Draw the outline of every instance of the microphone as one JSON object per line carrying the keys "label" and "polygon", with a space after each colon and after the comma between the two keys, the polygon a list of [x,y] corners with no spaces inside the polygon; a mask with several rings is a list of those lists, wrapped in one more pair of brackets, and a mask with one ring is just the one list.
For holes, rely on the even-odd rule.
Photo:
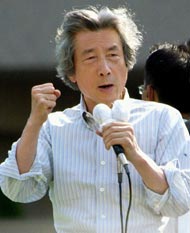
{"label": "microphone", "polygon": [[[113,105],[112,109],[107,106],[106,104],[102,104],[102,103],[96,105],[93,110],[93,116],[95,120],[99,123],[100,127],[100,132],[102,126],[114,120],[115,120],[126,121],[128,118],[129,112],[124,105],[125,104],[124,101],[120,100],[116,100]],[[124,168],[128,170],[128,167],[127,167],[129,163],[126,158],[123,147],[120,145],[113,145],[113,148],[118,160],[118,173],[121,173],[122,171],[122,166],[124,166]],[[114,115],[114,119],[113,118]]]}

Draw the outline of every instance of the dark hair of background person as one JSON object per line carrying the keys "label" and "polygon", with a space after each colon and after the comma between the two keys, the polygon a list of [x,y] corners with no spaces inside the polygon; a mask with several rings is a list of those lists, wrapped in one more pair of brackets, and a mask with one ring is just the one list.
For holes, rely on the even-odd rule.
{"label": "dark hair of background person", "polygon": [[159,101],[160,102],[168,104],[176,108],[181,112],[182,116],[185,114],[190,116],[190,102],[189,104],[190,96],[190,40],[183,44],[176,45],[168,43],[161,44],[155,45],[151,48],[151,53],[147,60],[145,65],[144,78],[144,86],[150,85],[155,90],[156,90]]}

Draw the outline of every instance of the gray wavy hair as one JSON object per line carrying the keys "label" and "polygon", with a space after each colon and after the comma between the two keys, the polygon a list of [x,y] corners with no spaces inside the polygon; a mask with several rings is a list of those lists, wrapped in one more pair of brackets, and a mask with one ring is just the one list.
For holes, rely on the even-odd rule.
{"label": "gray wavy hair", "polygon": [[56,46],[55,53],[56,51],[57,69],[57,77],[61,78],[64,83],[68,86],[74,90],[79,90],[77,84],[70,81],[69,77],[73,75],[75,72],[74,58],[75,46],[74,42],[75,40],[75,36],[78,32],[87,30],[92,31],[97,31],[103,29],[111,28],[117,31],[120,37],[123,48],[125,62],[129,70],[133,68],[133,67],[136,62],[136,57],[138,50],[142,43],[142,34],[138,29],[133,19],[133,14],[126,9],[127,8],[110,9],[107,7],[103,7],[99,10],[95,7],[91,6],[85,9],[81,9],[73,10],[65,14],[64,19],[62,25],[58,28],[56,37],[55,38]]}

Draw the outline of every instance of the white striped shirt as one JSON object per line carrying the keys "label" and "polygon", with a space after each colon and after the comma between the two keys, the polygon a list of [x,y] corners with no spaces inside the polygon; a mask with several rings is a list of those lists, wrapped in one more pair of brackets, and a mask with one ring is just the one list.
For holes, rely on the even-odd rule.
{"label": "white striped shirt", "polygon": [[[39,138],[36,158],[30,172],[21,175],[19,174],[15,157],[17,142],[13,144],[8,157],[0,166],[1,184],[2,191],[12,200],[19,202],[31,202],[39,199],[45,195],[48,190],[53,207],[54,222],[57,233],[117,233],[121,232],[120,224],[119,203],[119,196],[117,176],[117,165],[115,155],[112,149],[106,151],[102,138],[89,128],[81,115],[85,110],[82,100],[79,105],[60,112],[51,113],[41,129]],[[176,216],[184,213],[188,210],[190,203],[190,182],[189,171],[181,172],[177,167],[177,159],[179,155],[184,156],[189,162],[190,156],[189,151],[184,155],[184,144],[188,137],[188,133],[179,112],[171,107],[161,104],[132,99],[128,99],[130,102],[130,115],[129,122],[133,125],[138,144],[145,153],[155,161],[158,165],[163,167],[170,188],[162,195],[153,192],[145,187],[141,178],[131,163],[129,167],[132,185],[132,205],[129,217],[128,229],[128,233],[151,233],[162,232],[163,224],[163,216]],[[124,217],[127,210],[129,197],[127,176],[123,175],[123,211]]]}

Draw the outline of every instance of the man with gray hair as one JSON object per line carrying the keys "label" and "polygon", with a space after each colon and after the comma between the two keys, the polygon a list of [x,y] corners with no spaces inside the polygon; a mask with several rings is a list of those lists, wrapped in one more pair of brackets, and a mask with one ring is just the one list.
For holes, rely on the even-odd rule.
{"label": "man with gray hair", "polygon": [[[87,9],[75,10],[66,13],[62,26],[58,30],[56,38],[56,51],[58,75],[66,85],[81,92],[81,99],[79,105],[66,109],[62,112],[51,113],[56,104],[56,100],[61,94],[59,90],[55,89],[52,83],[47,83],[32,87],[32,95],[31,112],[20,139],[13,144],[6,160],[0,166],[1,189],[12,200],[18,202],[32,202],[40,199],[48,192],[52,203],[55,228],[57,233],[114,233],[118,232],[139,233],[151,233],[161,232],[164,227],[163,216],[177,216],[186,213],[190,206],[190,179],[187,175],[188,171],[183,173],[178,167],[178,156],[182,153],[189,136],[181,116],[177,110],[164,105],[136,100],[129,97],[126,87],[128,73],[133,67],[136,61],[136,54],[142,42],[142,36],[136,25],[130,12],[124,8],[115,9],[91,7]],[[109,114],[110,119],[100,122],[96,119],[94,109],[101,104],[106,110],[99,115]],[[125,167],[127,174],[122,174]],[[128,161],[123,167],[123,161]],[[127,217],[124,222],[122,216]]]}

